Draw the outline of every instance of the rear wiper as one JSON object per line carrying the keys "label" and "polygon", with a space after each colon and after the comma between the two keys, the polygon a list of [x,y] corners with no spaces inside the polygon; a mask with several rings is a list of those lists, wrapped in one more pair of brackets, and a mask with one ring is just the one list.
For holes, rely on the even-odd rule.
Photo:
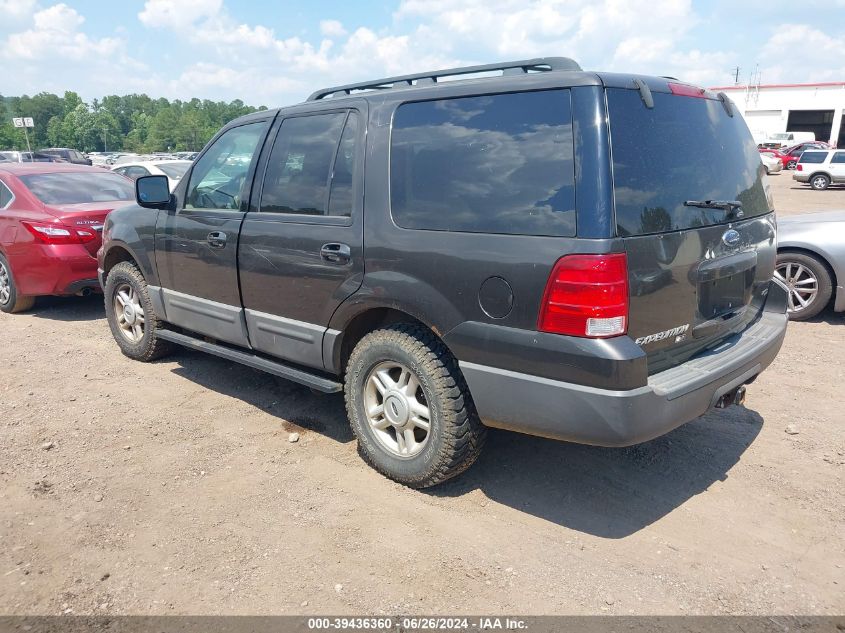
{"label": "rear wiper", "polygon": [[744,215],[741,209],[742,205],[741,201],[703,200],[705,201],[693,200],[688,200],[684,202],[684,206],[703,208],[721,209],[727,211],[729,215],[734,215],[740,218]]}

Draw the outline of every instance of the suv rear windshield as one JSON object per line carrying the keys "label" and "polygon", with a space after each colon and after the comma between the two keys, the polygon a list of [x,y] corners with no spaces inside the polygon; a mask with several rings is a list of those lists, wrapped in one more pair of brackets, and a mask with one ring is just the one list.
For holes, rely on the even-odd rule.
{"label": "suv rear windshield", "polygon": [[617,230],[620,236],[640,235],[695,228],[727,222],[732,218],[726,210],[686,206],[685,201],[740,201],[744,218],[766,214],[772,210],[764,182],[765,171],[757,148],[742,117],[737,113],[730,118],[720,101],[653,92],[654,108],[646,108],[637,90],[607,89],[607,96],[611,132]]}

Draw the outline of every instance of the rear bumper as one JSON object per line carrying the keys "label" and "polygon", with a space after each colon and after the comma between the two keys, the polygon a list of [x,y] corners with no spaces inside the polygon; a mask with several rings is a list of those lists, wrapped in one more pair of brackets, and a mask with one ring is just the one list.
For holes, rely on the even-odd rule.
{"label": "rear bumper", "polygon": [[74,244],[67,245],[31,245],[26,251],[25,256],[18,255],[10,262],[20,294],[26,296],[53,295],[72,295],[89,288],[96,291],[100,287],[97,278],[97,261],[83,246]]}
{"label": "rear bumper", "polygon": [[721,397],[752,381],[774,360],[783,342],[788,319],[785,312],[786,292],[780,285],[772,282],[766,306],[759,319],[743,331],[722,342],[718,347],[707,351],[681,365],[649,377],[647,385],[636,389],[616,391],[585,386],[464,362],[460,364],[479,414],[485,425],[556,439],[603,446],[626,446],[650,440],[700,416],[716,405]]}

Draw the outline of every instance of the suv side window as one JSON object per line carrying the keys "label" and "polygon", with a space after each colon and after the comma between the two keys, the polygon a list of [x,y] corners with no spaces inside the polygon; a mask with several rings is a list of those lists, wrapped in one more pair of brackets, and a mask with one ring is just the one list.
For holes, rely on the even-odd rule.
{"label": "suv side window", "polygon": [[833,156],[831,160],[831,163],[841,164],[845,164],[845,152],[836,152]]}
{"label": "suv side window", "polygon": [[247,175],[255,156],[257,147],[268,126],[268,121],[261,121],[232,128],[221,135],[193,166],[185,202],[185,209],[239,209]]}
{"label": "suv side window", "polygon": [[391,208],[394,220],[402,228],[547,236],[574,236],[576,227],[573,140],[569,89],[552,90],[405,103],[395,112],[391,141],[390,169],[391,177]]}
{"label": "suv side window", "polygon": [[265,212],[310,215],[327,215],[350,216],[352,207],[352,189],[354,181],[355,159],[354,147],[357,131],[358,116],[356,112],[339,112],[290,118],[283,121],[269,159],[262,191],[259,210]]}

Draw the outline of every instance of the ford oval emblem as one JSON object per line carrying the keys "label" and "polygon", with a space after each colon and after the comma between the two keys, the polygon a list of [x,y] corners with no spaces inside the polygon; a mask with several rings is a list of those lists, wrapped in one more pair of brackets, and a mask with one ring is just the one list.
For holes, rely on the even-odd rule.
{"label": "ford oval emblem", "polygon": [[723,243],[728,246],[733,246],[739,243],[741,239],[741,235],[735,229],[730,229],[723,234],[722,239]]}

